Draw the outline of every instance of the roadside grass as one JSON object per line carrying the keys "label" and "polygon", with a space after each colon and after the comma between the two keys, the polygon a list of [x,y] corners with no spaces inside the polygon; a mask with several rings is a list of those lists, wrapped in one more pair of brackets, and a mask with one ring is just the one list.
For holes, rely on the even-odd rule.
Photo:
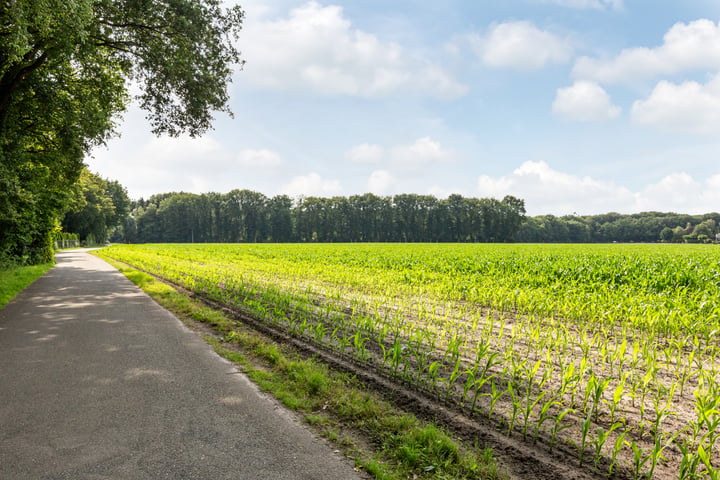
{"label": "roadside grass", "polygon": [[39,265],[15,267],[9,267],[0,269],[0,309],[11,300],[21,291],[54,266],[53,262]]}
{"label": "roadside grass", "polygon": [[379,480],[422,479],[503,479],[508,477],[495,460],[491,450],[464,445],[440,428],[394,406],[363,386],[352,376],[334,371],[326,365],[311,358],[303,358],[288,346],[280,344],[194,299],[149,275],[102,256],[102,252],[96,253],[115,267],[162,305],[191,326],[194,320],[212,326],[214,333],[203,337],[223,357],[233,362],[263,390],[270,393],[287,407],[301,415],[306,423],[331,442],[348,457],[354,460],[357,471],[363,470]]}

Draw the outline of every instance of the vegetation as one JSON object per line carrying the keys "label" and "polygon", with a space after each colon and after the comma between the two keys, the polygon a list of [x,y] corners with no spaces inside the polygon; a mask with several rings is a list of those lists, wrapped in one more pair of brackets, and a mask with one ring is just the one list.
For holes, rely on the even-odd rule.
{"label": "vegetation", "polygon": [[131,264],[244,313],[435,398],[471,417],[487,417],[508,434],[555,449],[572,450],[580,464],[608,473],[621,468],[637,479],[658,472],[684,479],[716,476],[720,456],[715,443],[720,432],[719,329],[720,251],[711,246],[695,245],[401,245],[397,244],[325,245],[184,245],[112,246],[104,254]]}
{"label": "vegetation", "polygon": [[232,73],[232,64],[240,61],[234,43],[244,14],[239,7],[222,9],[220,0],[179,0],[135,2],[119,2],[108,0],[42,1],[19,0],[0,3],[0,171],[0,263],[38,263],[52,261],[52,234],[70,200],[70,194],[81,173],[84,155],[93,147],[104,143],[114,132],[115,122],[128,103],[130,81],[140,88],[139,103],[147,112],[155,133],[198,135],[209,128],[213,111],[227,111],[228,94],[226,88]]}
{"label": "vegetation", "polygon": [[[312,359],[303,359],[286,346],[281,345],[247,328],[222,313],[184,295],[146,273],[112,262],[126,275],[164,306],[189,322],[198,321],[212,326],[220,337],[206,336],[206,340],[222,355],[235,363],[262,388],[277,397],[288,407],[302,414],[307,422],[340,447],[346,455],[354,459],[358,468],[363,468],[377,477],[389,480],[411,478],[482,478],[490,480],[504,477],[494,460],[490,451],[464,447],[433,424],[421,421],[413,415],[401,411],[357,383],[352,377],[334,372]],[[373,445],[372,452],[361,446],[365,444]]]}
{"label": "vegetation", "polygon": [[31,266],[4,266],[0,265],[0,309],[11,300],[21,291],[31,284],[51,268],[53,264],[49,263]]}
{"label": "vegetation", "polygon": [[426,242],[510,242],[521,224],[525,212],[524,201],[507,195],[503,200],[468,198],[457,195],[441,200],[429,195],[402,194],[391,197],[379,197],[372,194],[328,198],[306,197],[295,201],[284,195],[269,198],[260,193],[247,190],[234,190],[226,194],[203,194],[173,193],[153,196],[148,200],[137,201],[131,214],[134,222],[125,232],[125,239],[131,243],[158,242],[217,242],[224,243],[247,242]]}
{"label": "vegetation", "polygon": [[407,194],[383,197],[369,194],[327,198],[309,197],[295,199],[282,195],[269,198],[261,193],[248,190],[234,190],[226,194],[210,193],[206,194],[174,193],[155,195],[148,199],[133,202],[132,212],[116,240],[131,243],[174,243],[355,242],[504,242],[539,243],[607,243],[611,242],[666,243],[711,243],[720,231],[720,214],[691,215],[653,212],[625,215],[610,213],[600,215],[556,217],[552,215],[526,217],[524,201],[507,195],[503,200],[468,198],[456,194],[442,200],[429,195]]}
{"label": "vegetation", "polygon": [[526,218],[515,237],[517,242],[542,243],[592,243],[615,242],[638,242],[653,243],[661,241],[668,243],[708,243],[716,240],[716,236],[720,231],[720,213],[712,213],[701,215],[688,215],[672,213],[645,212],[636,214],[624,215],[613,213],[590,216],[572,216],[556,217],[552,215],[546,215]]}
{"label": "vegetation", "polygon": [[114,229],[125,224],[130,208],[130,202],[125,189],[119,182],[106,180],[84,168],[71,198],[69,208],[62,220],[63,231],[76,233],[80,240],[86,243],[106,243]]}

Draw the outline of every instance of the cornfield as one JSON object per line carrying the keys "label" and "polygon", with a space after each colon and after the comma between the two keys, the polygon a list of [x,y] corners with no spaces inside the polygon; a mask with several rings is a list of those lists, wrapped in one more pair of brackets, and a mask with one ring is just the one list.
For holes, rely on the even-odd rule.
{"label": "cornfield", "polygon": [[546,446],[573,451],[579,463],[608,475],[620,470],[634,478],[718,478],[720,455],[715,445],[720,432],[719,331],[720,325],[720,249],[702,245],[543,245],[399,244],[186,245],[109,246],[102,254],[139,268],[328,350],[453,406],[471,417],[485,416],[507,434]]}

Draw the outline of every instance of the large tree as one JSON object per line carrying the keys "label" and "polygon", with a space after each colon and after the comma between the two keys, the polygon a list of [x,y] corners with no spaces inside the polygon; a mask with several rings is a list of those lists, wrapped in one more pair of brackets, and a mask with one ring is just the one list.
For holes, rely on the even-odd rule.
{"label": "large tree", "polygon": [[68,203],[71,186],[78,180],[86,153],[112,136],[118,119],[130,100],[128,92],[131,84],[138,89],[137,101],[147,112],[154,133],[176,135],[185,132],[195,137],[210,128],[215,110],[229,112],[227,87],[235,64],[240,64],[239,53],[234,45],[244,16],[240,7],[224,9],[217,0],[12,0],[0,2],[0,261],[36,262],[50,259],[50,232]]}

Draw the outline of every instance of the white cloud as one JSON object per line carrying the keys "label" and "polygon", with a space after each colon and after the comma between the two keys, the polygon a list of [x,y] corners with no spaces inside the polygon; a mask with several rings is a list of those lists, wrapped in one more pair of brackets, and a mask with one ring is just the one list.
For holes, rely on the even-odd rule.
{"label": "white cloud", "polygon": [[652,127],[663,131],[702,134],[720,134],[720,73],[704,85],[691,81],[678,84],[662,81],[657,84],[647,99],[635,101],[631,111],[632,120],[638,124]]}
{"label": "white cloud", "polygon": [[398,92],[422,93],[441,98],[454,98],[464,95],[468,89],[439,66],[421,59],[414,58],[398,44],[383,41],[374,35],[352,27],[351,21],[344,17],[342,8],[338,6],[323,6],[313,1],[290,11],[288,18],[248,22],[242,34],[243,55],[247,62],[240,79],[246,79],[261,88],[288,89],[304,89],[327,95],[344,95],[368,97],[382,96]]}
{"label": "white cloud", "polygon": [[200,170],[206,169],[208,164],[216,165],[225,163],[229,157],[229,152],[216,140],[209,136],[194,138],[187,136],[182,136],[175,138],[166,136],[158,137],[153,136],[141,149],[139,155],[146,161],[151,161],[155,165],[168,165],[188,167]]}
{"label": "white cloud", "polygon": [[681,172],[666,176],[657,183],[649,185],[642,190],[637,196],[637,209],[646,211],[650,210],[671,211],[695,214],[706,213],[718,210],[717,206],[720,202],[720,175],[711,176],[703,182],[694,179],[687,173]]}
{"label": "white cloud", "polygon": [[369,192],[378,195],[386,195],[394,192],[397,183],[395,178],[387,170],[377,170],[372,172],[367,182],[367,188]]}
{"label": "white cloud", "polygon": [[509,175],[495,178],[483,175],[478,180],[478,191],[481,196],[489,196],[500,198],[509,194],[524,199],[529,215],[536,215],[548,213],[564,214],[579,213],[599,213],[616,210],[626,210],[634,204],[634,196],[629,190],[611,183],[595,180],[589,177],[578,177],[552,169],[547,163],[527,161]]}
{"label": "white cloud", "polygon": [[610,97],[606,91],[601,87],[593,82],[581,81],[577,81],[572,86],[558,89],[552,107],[553,112],[562,116],[570,120],[584,122],[596,122],[603,121],[615,118],[619,116],[621,112],[621,108],[612,104]]}
{"label": "white cloud", "polygon": [[363,163],[379,163],[384,158],[384,148],[378,145],[364,143],[355,146],[348,150],[345,155],[346,158],[354,162]]}
{"label": "white cloud", "polygon": [[529,21],[517,21],[492,25],[485,35],[472,34],[467,37],[479,57],[485,65],[495,68],[507,68],[521,70],[534,70],[539,69],[550,63],[564,63],[570,60],[574,50],[570,40],[559,36],[548,31],[541,30]]}
{"label": "white cloud", "polygon": [[622,50],[616,57],[607,59],[584,57],[578,59],[573,68],[573,78],[592,80],[602,84],[630,83],[688,71],[717,71],[720,67],[720,23],[716,24],[712,20],[702,19],[687,23],[677,23],[665,34],[663,44],[654,48],[641,47]]}
{"label": "white cloud", "polygon": [[557,215],[573,214],[596,214],[614,211],[622,213],[633,213],[643,211],[671,211],[696,214],[716,211],[720,196],[720,174],[710,177],[703,182],[695,180],[686,173],[675,173],[666,176],[656,183],[650,184],[635,192],[614,183],[597,180],[590,177],[581,177],[555,170],[546,163],[527,161],[508,175],[497,177],[483,175],[478,178],[477,191],[479,196],[501,198],[506,195],[513,195],[524,199],[529,215],[533,216],[551,213]]}
{"label": "white cloud", "polygon": [[342,194],[342,188],[339,180],[331,179],[333,180],[324,179],[318,174],[314,172],[304,176],[296,176],[288,183],[280,188],[280,193],[295,197],[300,196],[311,196],[329,197]]}
{"label": "white cloud", "polygon": [[554,4],[565,7],[580,9],[604,9],[611,8],[615,10],[623,10],[623,0],[544,0],[544,3]]}
{"label": "white cloud", "polygon": [[450,162],[455,159],[457,155],[454,151],[445,148],[438,142],[429,137],[418,138],[414,143],[407,145],[400,145],[391,149],[391,157],[393,164],[400,168],[408,169],[412,170],[429,166],[434,164]]}
{"label": "white cloud", "polygon": [[273,151],[265,149],[254,150],[252,149],[246,149],[237,153],[237,164],[241,166],[249,168],[272,169],[282,166],[283,162],[279,154]]}

